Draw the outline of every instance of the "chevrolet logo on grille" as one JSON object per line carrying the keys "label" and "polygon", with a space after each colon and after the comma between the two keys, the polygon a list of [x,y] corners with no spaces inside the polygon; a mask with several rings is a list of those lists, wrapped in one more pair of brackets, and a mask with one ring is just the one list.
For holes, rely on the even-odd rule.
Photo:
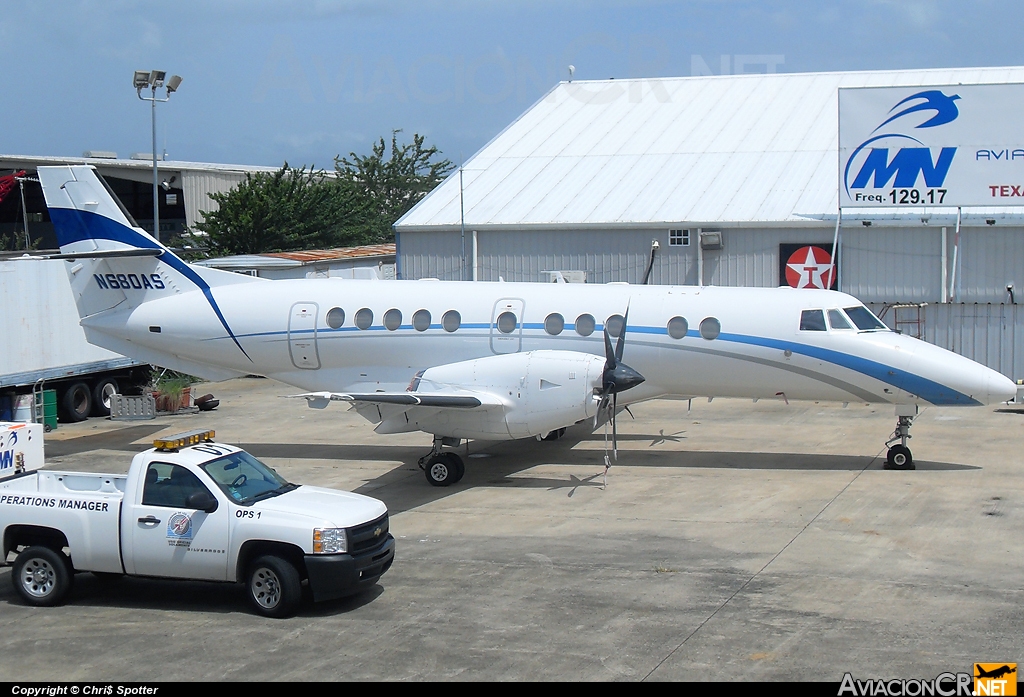
{"label": "chevrolet logo on grille", "polygon": [[382,528],[378,526],[378,527],[374,529],[373,534],[374,537],[378,537],[383,532]]}

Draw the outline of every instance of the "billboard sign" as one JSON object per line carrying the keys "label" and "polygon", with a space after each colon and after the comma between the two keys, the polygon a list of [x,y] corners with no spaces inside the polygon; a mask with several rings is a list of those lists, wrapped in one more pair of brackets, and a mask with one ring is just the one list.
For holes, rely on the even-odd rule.
{"label": "billboard sign", "polygon": [[899,208],[909,206],[1024,206],[1024,128],[1020,127],[1024,111],[1024,84],[928,86],[839,89],[839,161],[840,207]]}

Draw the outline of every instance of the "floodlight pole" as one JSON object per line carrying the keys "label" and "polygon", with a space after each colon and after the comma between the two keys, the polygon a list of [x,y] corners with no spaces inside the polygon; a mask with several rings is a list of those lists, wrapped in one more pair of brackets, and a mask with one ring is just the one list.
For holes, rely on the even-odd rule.
{"label": "floodlight pole", "polygon": [[[136,71],[134,84],[136,88],[138,99],[151,102],[152,148],[153,182],[153,237],[160,243],[159,213],[159,186],[156,129],[156,102],[169,102],[170,94],[176,90],[181,81],[181,77],[173,76],[164,84],[164,71],[151,71],[149,78],[140,79],[140,75],[145,71]],[[157,98],[156,92],[159,87],[165,87],[165,98]],[[151,90],[151,97],[143,97],[141,91],[147,87]]]}

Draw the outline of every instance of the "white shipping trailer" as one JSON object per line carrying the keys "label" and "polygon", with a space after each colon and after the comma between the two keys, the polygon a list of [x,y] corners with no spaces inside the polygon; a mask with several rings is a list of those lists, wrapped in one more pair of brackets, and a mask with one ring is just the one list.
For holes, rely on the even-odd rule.
{"label": "white shipping trailer", "polygon": [[29,393],[35,388],[55,389],[62,420],[79,421],[91,415],[108,415],[110,395],[118,392],[132,394],[148,380],[148,367],[133,360],[88,343],[82,328],[65,267],[66,261],[27,258],[0,260],[0,399],[0,406],[14,411],[14,396]]}

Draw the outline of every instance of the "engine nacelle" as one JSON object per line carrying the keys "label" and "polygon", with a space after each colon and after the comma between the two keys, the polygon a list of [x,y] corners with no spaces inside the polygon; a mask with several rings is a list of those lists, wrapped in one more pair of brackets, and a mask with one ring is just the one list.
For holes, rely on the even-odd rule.
{"label": "engine nacelle", "polygon": [[449,409],[410,418],[417,428],[434,434],[465,438],[501,440],[531,437],[569,426],[583,419],[594,417],[598,403],[593,390],[601,387],[605,361],[603,357],[572,351],[539,350],[522,353],[499,355],[434,367],[424,371],[415,387],[416,392],[428,393],[435,389],[457,388],[496,395],[505,404],[504,409]]}

